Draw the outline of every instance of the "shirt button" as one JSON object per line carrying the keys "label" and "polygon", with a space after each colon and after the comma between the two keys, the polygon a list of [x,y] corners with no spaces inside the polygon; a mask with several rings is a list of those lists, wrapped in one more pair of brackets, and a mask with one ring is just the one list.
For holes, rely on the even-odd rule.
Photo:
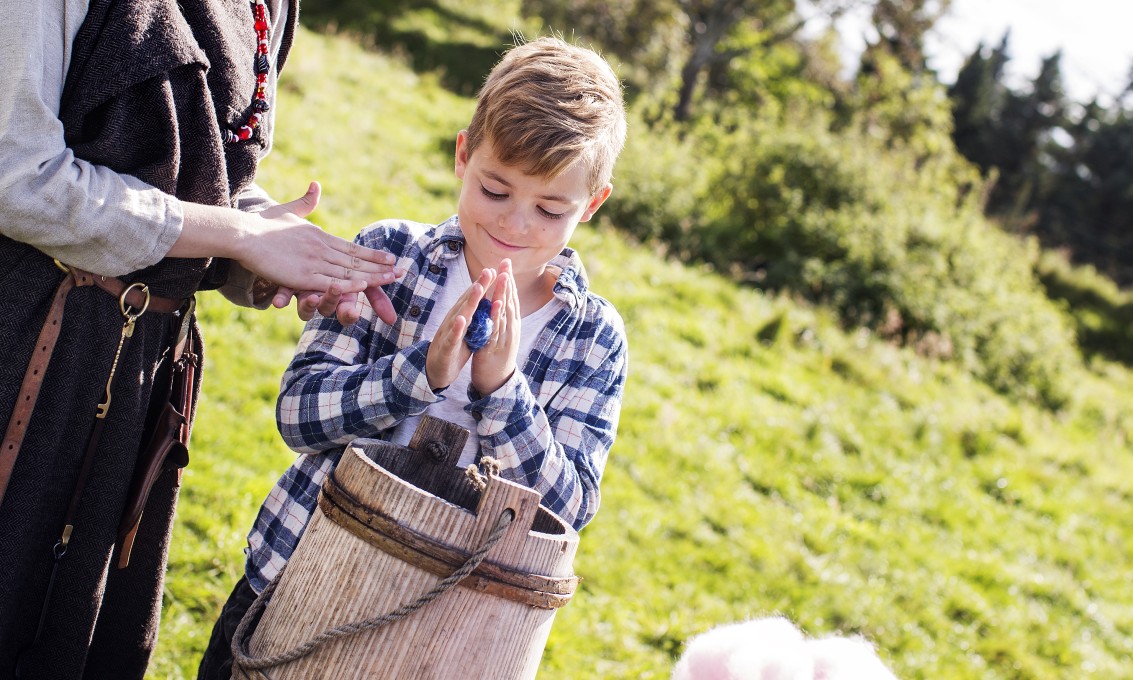
{"label": "shirt button", "polygon": [[421,313],[421,307],[414,305],[409,309],[409,315],[413,317],[418,317]]}
{"label": "shirt button", "polygon": [[429,272],[435,275],[440,273],[441,269],[438,265],[434,264],[430,264],[428,268]]}
{"label": "shirt button", "polygon": [[447,245],[448,249],[453,252],[459,251],[460,246],[459,242],[454,241],[450,241]]}

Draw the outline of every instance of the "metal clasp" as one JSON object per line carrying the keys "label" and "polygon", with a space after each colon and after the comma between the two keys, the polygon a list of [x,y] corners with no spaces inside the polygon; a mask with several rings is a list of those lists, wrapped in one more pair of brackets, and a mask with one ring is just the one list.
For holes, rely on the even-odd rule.
{"label": "metal clasp", "polygon": [[[121,312],[126,319],[131,322],[144,314],[150,304],[151,296],[150,290],[146,284],[139,282],[135,282],[128,285],[119,298],[119,304]],[[144,301],[139,311],[133,312],[133,307],[127,301],[127,297],[131,290],[136,288],[140,289],[144,295]]]}

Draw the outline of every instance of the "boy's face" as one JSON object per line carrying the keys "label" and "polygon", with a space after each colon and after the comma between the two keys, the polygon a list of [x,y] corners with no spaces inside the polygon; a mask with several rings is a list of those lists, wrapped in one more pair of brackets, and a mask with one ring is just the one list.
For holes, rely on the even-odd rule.
{"label": "boy's face", "polygon": [[465,241],[465,255],[473,278],[484,268],[497,268],[503,258],[511,258],[517,284],[521,290],[536,281],[545,269],[545,265],[558,255],[569,240],[577,224],[589,220],[613,190],[609,184],[592,195],[589,190],[584,169],[578,164],[552,179],[530,175],[518,167],[503,164],[498,160],[489,140],[485,140],[472,154],[468,154],[466,132],[461,130],[457,139],[455,172],[463,182],[458,205],[458,214]]}

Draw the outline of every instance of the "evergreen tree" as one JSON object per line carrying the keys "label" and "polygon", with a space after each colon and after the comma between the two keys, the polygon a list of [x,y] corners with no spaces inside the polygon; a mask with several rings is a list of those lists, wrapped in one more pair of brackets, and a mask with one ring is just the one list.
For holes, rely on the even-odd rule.
{"label": "evergreen tree", "polygon": [[1039,228],[1040,234],[1049,245],[1067,247],[1077,261],[1091,264],[1123,285],[1133,284],[1133,115],[1127,107],[1120,106],[1108,111],[1095,101],[1085,107],[1079,119],[1070,129],[1074,144],[1067,148],[1042,211]]}
{"label": "evergreen tree", "polygon": [[879,36],[879,45],[896,58],[907,71],[915,75],[922,73],[928,68],[925,52],[925,38],[938,22],[950,10],[951,0],[877,0],[871,14],[871,21]]}
{"label": "evergreen tree", "polygon": [[1014,91],[1002,81],[1008,58],[1009,35],[1005,33],[998,47],[988,53],[982,44],[970,55],[948,91],[954,119],[953,140],[958,150],[993,181],[985,210],[1011,230],[1034,232],[1047,247],[1066,248],[1077,262],[1092,264],[1122,284],[1133,283],[1133,117],[1128,102],[1131,87],[1108,109],[1095,99],[1073,112],[1062,81],[1060,52],[1043,59],[1039,72],[1024,91]]}
{"label": "evergreen tree", "polygon": [[948,88],[948,96],[952,103],[953,119],[953,140],[958,150],[985,174],[1001,164],[1002,156],[996,144],[1001,125],[1000,121],[1008,90],[1002,81],[1005,67],[1009,59],[1008,52],[1009,30],[1004,35],[999,45],[985,56],[986,47],[981,42],[967,59],[957,75],[956,81]]}
{"label": "evergreen tree", "polygon": [[996,137],[998,141],[997,166],[1000,172],[1000,178],[989,205],[991,212],[1000,216],[1011,229],[1025,231],[1037,221],[1056,171],[1057,133],[1065,127],[1067,103],[1061,73],[1061,52],[1056,52],[1043,60],[1039,73],[1032,82],[1028,92],[1019,93],[1008,90],[1005,94]]}

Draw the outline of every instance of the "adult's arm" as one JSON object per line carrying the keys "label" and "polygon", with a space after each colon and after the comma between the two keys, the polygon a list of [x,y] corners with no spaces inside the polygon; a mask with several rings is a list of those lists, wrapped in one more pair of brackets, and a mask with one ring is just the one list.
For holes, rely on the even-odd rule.
{"label": "adult's arm", "polygon": [[119,276],[153,264],[165,257],[227,257],[240,263],[246,270],[291,289],[353,293],[367,289],[383,318],[392,321],[392,311],[378,287],[395,279],[392,256],[328,234],[287,209],[248,213],[235,209],[182,202],[139,180],[77,158],[66,146],[58,111],[71,45],[87,10],[87,0],[46,0],[28,3],[17,0],[0,0],[0,70],[12,84],[0,94],[0,234],[33,246],[62,261],[102,275]]}
{"label": "adult's arm", "polygon": [[179,201],[135,178],[77,159],[64,143],[63,127],[57,115],[72,41],[87,12],[87,0],[0,0],[0,73],[4,73],[5,85],[0,92],[0,233],[33,246],[58,259],[98,274],[118,276],[156,263],[173,246],[182,231],[184,215]]}

